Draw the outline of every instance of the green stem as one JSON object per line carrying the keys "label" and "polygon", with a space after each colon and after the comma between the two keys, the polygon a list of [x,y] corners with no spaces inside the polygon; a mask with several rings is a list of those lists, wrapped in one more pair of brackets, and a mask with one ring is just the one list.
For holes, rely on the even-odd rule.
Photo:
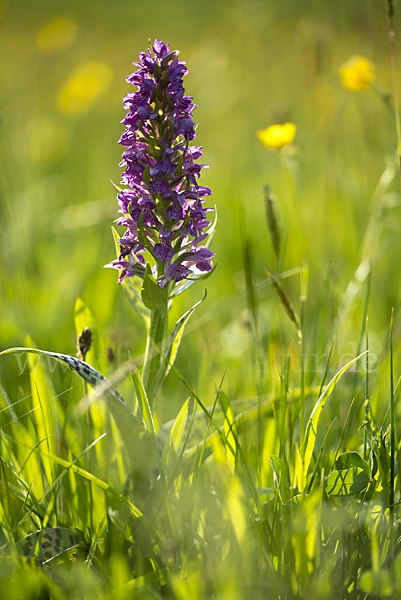
{"label": "green stem", "polygon": [[[365,359],[366,360],[365,365],[366,372],[365,377],[365,392],[364,415],[364,459],[367,460],[368,442],[368,436],[370,429],[370,424],[369,420],[370,416],[370,410],[369,387],[369,356],[370,355],[366,354]],[[366,351],[369,348],[368,343],[368,316],[366,313],[365,340],[366,338]],[[371,444],[371,435],[369,435],[369,441]]]}
{"label": "green stem", "polygon": [[305,366],[304,343],[304,300],[305,299],[301,298],[300,315],[300,326],[302,334],[302,337],[300,345],[300,366],[301,370],[300,385],[301,392],[300,423],[300,447],[303,448],[304,446],[305,430]]}
{"label": "green stem", "polygon": [[163,307],[160,309],[152,309],[150,317],[150,324],[148,332],[143,370],[142,376],[144,387],[147,393],[150,406],[154,405],[156,395],[160,385],[155,385],[156,376],[163,362],[164,348],[167,336],[168,318],[168,285],[161,290],[163,295]]}
{"label": "green stem", "polygon": [[390,490],[389,494],[390,524],[390,531],[392,531],[394,520],[394,492],[395,470],[395,420],[394,397],[393,372],[393,333],[394,311],[394,307],[392,310],[390,325],[390,421],[391,425],[390,434],[390,457],[391,461],[390,466]]}
{"label": "green stem", "polygon": [[300,325],[302,336],[300,349],[301,353],[300,361],[301,363],[301,378],[300,382],[301,394],[300,429],[300,447],[304,448],[305,434],[305,348],[304,313],[304,307],[308,294],[308,265],[304,259],[301,275],[300,316]]}
{"label": "green stem", "polygon": [[401,127],[399,115],[398,97],[397,88],[397,77],[395,57],[395,41],[394,18],[394,0],[386,0],[387,16],[389,36],[390,46],[391,61],[393,84],[393,90],[394,108],[396,124],[397,140],[397,152],[399,160],[400,172],[400,183],[401,181]]}

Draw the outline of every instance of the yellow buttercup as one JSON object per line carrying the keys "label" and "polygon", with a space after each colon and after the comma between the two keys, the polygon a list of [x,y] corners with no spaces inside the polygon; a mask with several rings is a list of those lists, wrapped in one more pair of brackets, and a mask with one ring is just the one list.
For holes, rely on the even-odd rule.
{"label": "yellow buttercup", "polygon": [[282,125],[278,124],[267,127],[265,130],[261,130],[256,133],[261,142],[267,147],[279,149],[284,146],[292,143],[296,133],[296,125],[292,123],[286,123]]}
{"label": "yellow buttercup", "polygon": [[362,56],[353,56],[346,62],[341,65],[339,69],[339,73],[341,78],[341,82],[344,88],[354,91],[369,89],[371,87],[371,83],[375,80],[374,66],[368,59]]}

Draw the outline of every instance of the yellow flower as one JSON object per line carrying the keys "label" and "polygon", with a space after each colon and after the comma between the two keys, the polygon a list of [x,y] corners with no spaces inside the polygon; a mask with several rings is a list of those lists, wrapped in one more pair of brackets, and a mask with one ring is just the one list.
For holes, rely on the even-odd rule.
{"label": "yellow flower", "polygon": [[279,149],[286,145],[290,144],[293,140],[296,132],[296,128],[295,124],[291,123],[286,123],[283,125],[278,125],[280,124],[270,126],[263,130],[258,131],[257,135],[261,142],[267,147]]}
{"label": "yellow flower", "polygon": [[100,95],[104,93],[110,85],[113,74],[112,70],[106,63],[90,61],[80,65],[66,82],[60,91],[57,98],[57,109],[63,114],[74,117],[82,115],[90,109]]}
{"label": "yellow flower", "polygon": [[50,21],[43,27],[39,33],[37,41],[40,50],[45,53],[55,53],[66,49],[74,43],[78,33],[78,25],[74,20],[67,18],[60,17]]}
{"label": "yellow flower", "polygon": [[362,56],[354,56],[340,66],[339,71],[343,87],[352,91],[369,89],[371,87],[371,83],[375,80],[374,66],[369,60]]}

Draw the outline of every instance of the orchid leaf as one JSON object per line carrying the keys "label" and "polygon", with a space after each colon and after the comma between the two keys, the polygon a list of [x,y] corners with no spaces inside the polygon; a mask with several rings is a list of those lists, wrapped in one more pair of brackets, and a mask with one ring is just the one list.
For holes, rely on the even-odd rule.
{"label": "orchid leaf", "polygon": [[[147,330],[149,329],[150,319],[150,311],[144,304],[141,297],[141,280],[137,277],[125,277],[120,285],[121,285],[131,305],[140,318],[143,320]],[[120,237],[117,231],[112,226],[112,230],[117,254],[117,258],[119,258],[120,251],[119,242]]]}
{"label": "orchid leaf", "polygon": [[170,337],[170,341],[166,351],[166,361],[168,361],[168,366],[166,371],[166,375],[167,375],[175,361],[178,351],[179,346],[183,335],[184,329],[189,319],[194,312],[197,307],[205,300],[207,295],[206,289],[205,291],[204,297],[199,301],[180,318],[176,323],[171,333]]}
{"label": "orchid leaf", "polygon": [[180,318],[176,323],[170,335],[170,338],[164,355],[164,359],[161,364],[157,372],[150,391],[150,397],[154,398],[162,383],[164,378],[166,377],[175,361],[185,326],[191,316],[197,307],[205,300],[207,293],[205,289],[205,296],[199,301]]}
{"label": "orchid leaf", "polygon": [[53,527],[40,530],[30,534],[21,539],[16,543],[16,547],[20,555],[29,559],[35,559],[40,563],[45,563],[61,555],[71,558],[71,554],[76,552],[81,543],[81,539],[72,529],[65,527]]}
{"label": "orchid leaf", "polygon": [[120,187],[116,184],[110,179],[110,181],[112,185],[115,189],[116,191],[120,193],[123,192],[123,188]]}
{"label": "orchid leaf", "polygon": [[139,240],[141,243],[152,256],[153,254],[153,248],[145,232],[143,221],[144,216],[144,212],[142,211],[138,220],[137,227]]}
{"label": "orchid leaf", "polygon": [[146,264],[145,274],[142,286],[141,294],[143,303],[148,309],[153,310],[157,310],[161,311],[164,310],[165,303],[163,298],[163,294],[161,288],[155,280],[152,274],[149,264]]}
{"label": "orchid leaf", "polygon": [[34,354],[50,356],[62,364],[66,365],[71,369],[76,372],[92,386],[96,386],[100,385],[104,386],[104,393],[108,400],[108,405],[119,430],[122,439],[127,450],[133,471],[142,476],[146,474],[151,466],[154,454],[151,440],[149,434],[130,409],[121,395],[103,376],[92,367],[86,363],[72,356],[51,352],[30,348],[22,348],[19,347],[6,350],[0,353],[2,355],[23,352]]}
{"label": "orchid leaf", "polygon": [[125,277],[121,284],[128,299],[131,305],[143,321],[148,331],[150,324],[150,310],[145,305],[140,295],[140,285],[136,285],[141,281],[136,277]]}

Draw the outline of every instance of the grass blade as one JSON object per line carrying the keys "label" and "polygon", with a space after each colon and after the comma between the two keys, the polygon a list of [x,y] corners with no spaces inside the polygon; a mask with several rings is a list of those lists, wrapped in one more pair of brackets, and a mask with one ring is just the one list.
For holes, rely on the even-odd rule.
{"label": "grass blade", "polygon": [[302,337],[302,333],[300,324],[299,319],[294,310],[288,296],[276,277],[267,265],[266,270],[269,281],[278,297],[285,311],[294,325],[296,329],[298,337],[301,341]]}
{"label": "grass blade", "polygon": [[303,454],[303,467],[305,478],[308,471],[312,456],[315,444],[317,432],[317,426],[321,412],[327,400],[331,394],[337,382],[348,369],[358,360],[367,353],[367,350],[342,367],[329,383],[325,390],[320,396],[313,409],[307,424]]}

